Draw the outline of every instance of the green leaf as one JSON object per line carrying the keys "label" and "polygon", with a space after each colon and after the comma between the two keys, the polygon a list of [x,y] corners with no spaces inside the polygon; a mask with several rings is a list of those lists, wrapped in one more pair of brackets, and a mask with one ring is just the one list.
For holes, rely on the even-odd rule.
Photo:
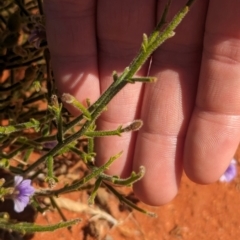
{"label": "green leaf", "polygon": [[1,158],[3,159],[0,159],[0,167],[3,168],[9,168],[10,164],[9,165],[9,160],[5,158]]}
{"label": "green leaf", "polygon": [[5,219],[0,219],[0,228],[6,230],[11,231],[15,231],[19,232],[23,234],[29,233],[42,232],[48,231],[49,232],[62,228],[68,227],[76,224],[80,222],[82,220],[80,219],[75,219],[63,222],[60,222],[55,224],[43,225],[39,225],[32,223],[25,222],[17,223],[12,222]]}

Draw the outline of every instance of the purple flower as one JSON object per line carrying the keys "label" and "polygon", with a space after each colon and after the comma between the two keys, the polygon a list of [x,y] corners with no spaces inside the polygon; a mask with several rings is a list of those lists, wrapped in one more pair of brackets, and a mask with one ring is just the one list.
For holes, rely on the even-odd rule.
{"label": "purple flower", "polygon": [[17,212],[22,212],[29,202],[30,198],[34,193],[35,189],[31,186],[31,180],[27,179],[25,180],[24,181],[22,176],[15,176],[14,179],[14,191],[13,196],[14,206],[14,210]]}
{"label": "purple flower", "polygon": [[45,27],[39,24],[37,25],[36,25],[34,29],[32,29],[30,34],[28,38],[29,43],[34,44],[35,48],[39,49],[40,47],[41,42],[44,40],[46,40],[46,34]]}
{"label": "purple flower", "polygon": [[230,182],[235,178],[237,174],[237,170],[236,163],[237,163],[235,159],[232,159],[229,166],[228,167],[224,173],[220,178],[219,181],[222,182]]}
{"label": "purple flower", "polygon": [[52,149],[53,148],[57,145],[57,141],[53,141],[49,142],[45,142],[43,146],[46,148]]}

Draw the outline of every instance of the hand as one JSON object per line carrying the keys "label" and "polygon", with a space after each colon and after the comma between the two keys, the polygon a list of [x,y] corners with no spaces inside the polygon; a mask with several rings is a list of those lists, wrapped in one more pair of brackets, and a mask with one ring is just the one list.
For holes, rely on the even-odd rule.
{"label": "hand", "polygon": [[[175,37],[167,41],[153,54],[151,67],[149,75],[158,77],[158,81],[153,84],[129,84],[114,98],[108,106],[108,110],[102,114],[98,121],[99,129],[116,129],[119,125],[126,124],[136,119],[142,118],[144,125],[138,133],[125,134],[121,137],[106,137],[96,141],[97,165],[103,164],[111,156],[123,150],[123,156],[115,162],[109,173],[127,177],[133,169],[137,171],[141,165],[146,166],[146,173],[143,179],[134,186],[134,192],[143,202],[153,205],[163,204],[171,200],[177,193],[183,169],[191,180],[202,184],[211,183],[217,180],[227,167],[238,145],[240,138],[240,17],[240,0],[214,0],[208,1],[198,0],[192,7],[190,12],[177,29]],[[92,104],[99,96],[112,82],[112,75],[113,69],[120,73],[129,64],[138,51],[142,40],[142,33],[151,33],[167,1],[143,0],[88,1],[80,0],[47,0],[44,4],[48,40],[54,73],[60,92],[75,95],[81,102],[90,97]],[[171,6],[168,21],[187,1],[185,0],[174,1]],[[147,74],[148,63],[137,73],[142,76]]]}

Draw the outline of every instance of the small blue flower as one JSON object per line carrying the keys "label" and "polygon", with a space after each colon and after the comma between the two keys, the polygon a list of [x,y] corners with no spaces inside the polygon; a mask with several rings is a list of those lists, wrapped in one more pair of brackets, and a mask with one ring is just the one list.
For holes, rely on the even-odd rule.
{"label": "small blue flower", "polygon": [[46,148],[52,149],[53,148],[57,145],[57,141],[53,141],[49,142],[45,142],[43,146]]}
{"label": "small blue flower", "polygon": [[236,163],[237,163],[235,159],[232,159],[229,166],[228,167],[224,173],[220,178],[219,181],[222,182],[230,182],[235,178],[237,174],[237,170]]}
{"label": "small blue flower", "polygon": [[35,190],[31,185],[31,180],[27,179],[25,180],[24,181],[22,176],[15,176],[14,179],[14,191],[13,196],[14,206],[14,210],[17,212],[22,212],[28,204],[31,196],[34,194]]}
{"label": "small blue flower", "polygon": [[43,25],[39,24],[38,23],[32,31],[31,29],[31,32],[28,38],[29,43],[34,44],[35,48],[39,49],[40,47],[41,42],[44,40],[46,40],[46,34],[45,27]]}

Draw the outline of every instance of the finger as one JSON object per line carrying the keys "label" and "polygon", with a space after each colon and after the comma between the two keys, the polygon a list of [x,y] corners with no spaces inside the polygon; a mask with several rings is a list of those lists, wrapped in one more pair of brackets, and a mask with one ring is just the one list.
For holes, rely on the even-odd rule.
{"label": "finger", "polygon": [[[119,74],[127,67],[136,55],[140,47],[143,33],[148,33],[154,28],[155,10],[155,0],[136,0],[132,1],[124,0],[111,1],[103,0],[98,2],[98,17],[97,21],[98,25],[98,39],[99,61],[99,70],[102,93],[113,82],[112,73],[115,69]],[[129,84],[117,94],[107,107],[107,110],[99,117],[98,124],[99,129],[115,129],[120,125],[128,123],[134,120],[138,115],[138,110],[140,102],[141,84]],[[109,173],[118,174],[124,176],[128,175],[132,165],[125,162],[131,159],[134,142],[134,138],[132,134],[124,134],[121,138],[117,137],[112,137],[102,138],[96,141],[97,160],[98,164],[102,164],[112,156],[121,151],[123,151],[121,158],[116,161],[111,167]],[[147,70],[146,65],[138,74],[146,74]]]}
{"label": "finger", "polygon": [[239,25],[240,19],[239,11],[240,7],[240,2],[237,0],[230,1],[222,0],[212,0],[210,2],[206,24],[204,44],[204,49],[202,59],[202,65],[198,93],[194,112],[188,132],[185,148],[185,156],[184,167],[187,174],[192,180],[201,183],[210,183],[217,180],[227,167],[236,149],[240,139],[240,44],[240,29]]}
{"label": "finger", "polygon": [[[144,124],[138,135],[134,161],[134,169],[136,170],[142,165],[146,167],[146,173],[144,178],[134,186],[134,190],[140,199],[145,202],[152,205],[159,205],[170,201],[177,193],[182,171],[182,160],[185,137],[188,125],[195,99],[195,95],[198,81],[199,67],[201,61],[202,39],[207,5],[207,1],[197,1],[189,13],[177,29],[174,37],[163,44],[153,56],[153,61],[150,74],[158,77],[156,84],[146,85],[142,111],[142,117]],[[187,2],[182,0],[180,1],[173,1],[169,13],[169,20],[173,17],[180,8]],[[159,1],[159,14],[161,13],[165,3],[164,1]]]}
{"label": "finger", "polygon": [[98,69],[97,64],[97,52],[95,32],[95,1],[93,0],[88,1],[72,0],[48,0],[44,2],[44,7],[46,19],[46,25],[48,45],[51,53],[52,66],[56,80],[57,85],[60,93],[69,93],[75,96],[81,101],[84,101],[88,97],[92,103],[99,95]]}

